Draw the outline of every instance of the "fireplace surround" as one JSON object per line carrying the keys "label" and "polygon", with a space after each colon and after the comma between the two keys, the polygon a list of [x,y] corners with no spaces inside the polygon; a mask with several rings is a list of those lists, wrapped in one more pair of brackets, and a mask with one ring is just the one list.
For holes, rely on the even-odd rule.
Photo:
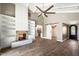
{"label": "fireplace surround", "polygon": [[11,47],[13,48],[25,45],[32,43],[32,39],[30,38],[28,38],[28,32],[26,31],[16,31],[16,38],[17,40],[11,43]]}

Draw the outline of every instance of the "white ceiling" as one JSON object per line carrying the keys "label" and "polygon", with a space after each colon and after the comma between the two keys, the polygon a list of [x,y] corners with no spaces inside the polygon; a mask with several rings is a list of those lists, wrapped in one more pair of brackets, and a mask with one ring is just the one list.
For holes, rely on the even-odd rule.
{"label": "white ceiling", "polygon": [[53,7],[50,11],[52,12],[55,11],[57,13],[55,14],[46,14],[48,15],[47,19],[46,17],[44,17],[45,21],[46,24],[51,23],[55,22],[54,23],[58,22],[62,22],[70,24],[78,24],[79,22],[79,3],[59,3],[49,4],[45,4],[41,3],[40,5],[40,3],[34,4],[30,3],[32,4],[29,4],[29,8],[32,12],[37,13],[41,12],[34,6],[37,6],[41,8],[43,10],[47,9],[48,8],[52,5],[54,5],[54,9]]}
{"label": "white ceiling", "polygon": [[56,23],[60,22],[70,24],[79,24],[79,13],[60,13],[56,14],[52,14],[48,15],[49,16],[44,18],[45,20],[45,22],[46,24],[51,23]]}
{"label": "white ceiling", "polygon": [[63,13],[68,12],[66,13],[73,12],[79,12],[79,3],[53,3],[55,4],[51,3],[50,4],[46,3],[30,3],[29,5],[29,9],[33,12],[41,12],[34,6],[37,6],[41,8],[42,10],[46,10],[48,8],[52,5],[53,5],[55,6],[48,11],[54,12],[52,11],[55,11],[57,13]]}

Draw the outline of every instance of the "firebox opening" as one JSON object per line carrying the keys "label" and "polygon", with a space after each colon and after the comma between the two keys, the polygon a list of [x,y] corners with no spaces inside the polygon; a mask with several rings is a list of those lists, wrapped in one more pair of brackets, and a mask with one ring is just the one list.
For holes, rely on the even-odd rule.
{"label": "firebox opening", "polygon": [[17,41],[25,40],[26,38],[26,32],[24,31],[18,31],[16,32],[17,36]]}

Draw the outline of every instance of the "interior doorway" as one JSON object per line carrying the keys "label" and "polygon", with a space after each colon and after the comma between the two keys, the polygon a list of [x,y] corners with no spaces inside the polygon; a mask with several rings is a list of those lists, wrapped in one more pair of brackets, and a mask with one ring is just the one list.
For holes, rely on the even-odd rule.
{"label": "interior doorway", "polygon": [[46,26],[46,37],[49,39],[53,39],[54,40],[55,39],[56,41],[56,35],[57,37],[56,33],[57,31],[56,26],[57,28],[56,24],[49,24],[47,25]]}
{"label": "interior doorway", "polygon": [[69,33],[70,31],[69,35],[69,38],[72,39],[77,40],[77,26],[75,25],[70,25],[69,30],[70,28]]}

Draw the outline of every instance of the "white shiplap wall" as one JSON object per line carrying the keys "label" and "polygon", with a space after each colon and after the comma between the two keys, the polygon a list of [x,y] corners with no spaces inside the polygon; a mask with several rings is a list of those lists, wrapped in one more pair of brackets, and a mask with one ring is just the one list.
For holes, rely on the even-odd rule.
{"label": "white shiplap wall", "polygon": [[16,40],[16,36],[15,23],[15,18],[10,16],[0,14],[0,20],[1,24],[0,27],[1,37],[1,41],[0,39],[1,43],[1,47],[3,48],[8,47],[10,46],[12,42]]}

